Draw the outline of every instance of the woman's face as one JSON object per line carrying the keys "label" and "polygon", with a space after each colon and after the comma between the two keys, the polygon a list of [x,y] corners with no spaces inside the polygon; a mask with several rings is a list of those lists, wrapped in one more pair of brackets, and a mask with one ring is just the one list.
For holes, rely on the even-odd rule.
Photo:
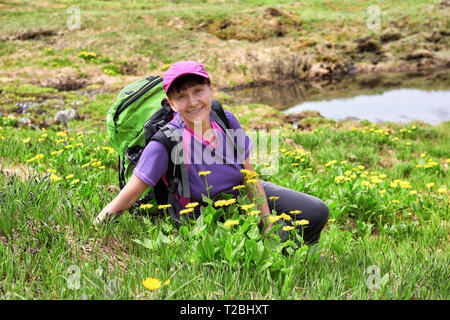
{"label": "woman's face", "polygon": [[179,113],[186,125],[188,125],[192,130],[194,127],[194,123],[201,123],[209,129],[209,117],[211,109],[211,101],[213,98],[214,92],[213,87],[207,84],[195,84],[182,89],[178,92],[174,93],[172,97],[167,99],[168,101],[174,111]]}

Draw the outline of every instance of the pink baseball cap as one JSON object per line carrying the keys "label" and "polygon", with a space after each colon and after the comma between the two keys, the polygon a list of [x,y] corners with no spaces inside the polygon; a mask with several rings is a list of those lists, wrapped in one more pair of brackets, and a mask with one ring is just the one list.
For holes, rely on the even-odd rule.
{"label": "pink baseball cap", "polygon": [[189,74],[193,74],[201,76],[205,78],[209,79],[210,77],[203,66],[199,63],[194,61],[180,61],[170,66],[168,70],[164,73],[163,78],[163,86],[166,93],[167,93],[169,88],[174,81],[179,77],[183,75]]}

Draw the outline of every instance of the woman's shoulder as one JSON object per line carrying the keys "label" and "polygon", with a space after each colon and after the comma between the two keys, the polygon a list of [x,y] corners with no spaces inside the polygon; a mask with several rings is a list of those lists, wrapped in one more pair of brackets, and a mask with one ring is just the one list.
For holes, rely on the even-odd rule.
{"label": "woman's shoulder", "polygon": [[241,127],[238,120],[234,114],[230,111],[224,109],[224,112],[227,119],[230,125],[230,128],[241,128]]}

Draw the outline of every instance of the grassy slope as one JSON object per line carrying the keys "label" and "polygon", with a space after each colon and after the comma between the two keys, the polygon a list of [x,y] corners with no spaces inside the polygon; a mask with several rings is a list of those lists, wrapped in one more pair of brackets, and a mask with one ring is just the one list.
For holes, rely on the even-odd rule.
{"label": "grassy slope", "polygon": [[[291,166],[299,161],[292,155],[282,153],[280,173],[269,178],[276,183],[315,195],[325,200],[330,207],[332,219],[321,238],[322,258],[291,264],[291,273],[256,274],[244,266],[232,269],[218,261],[211,265],[191,264],[192,250],[182,247],[165,248],[153,252],[130,241],[147,237],[151,226],[146,219],[126,214],[118,221],[95,230],[91,225],[92,218],[116,193],[116,157],[100,147],[108,146],[104,128],[104,116],[116,92],[89,96],[79,92],[62,92],[23,83],[38,83],[61,74],[104,84],[89,87],[95,91],[111,83],[111,88],[118,88],[135,76],[107,76],[101,69],[105,65],[123,66],[124,60],[135,62],[137,74],[161,73],[167,64],[180,58],[202,58],[223,86],[257,80],[252,69],[246,70],[235,56],[244,57],[250,52],[272,52],[250,66],[257,67],[273,55],[310,52],[314,60],[326,46],[322,44],[336,40],[349,45],[354,39],[368,35],[365,26],[367,2],[313,1],[300,4],[291,1],[277,2],[297,14],[304,22],[300,30],[291,30],[285,38],[269,38],[257,42],[220,40],[208,32],[194,32],[176,29],[177,24],[194,26],[207,19],[225,20],[235,16],[250,17],[258,12],[254,5],[274,6],[271,1],[252,1],[216,4],[212,2],[162,5],[136,2],[79,2],[82,12],[82,30],[68,31],[65,27],[67,2],[53,2],[42,5],[11,1],[2,5],[2,36],[12,36],[26,30],[47,29],[64,31],[64,36],[27,41],[15,40],[0,43],[1,75],[8,83],[3,85],[2,109],[11,113],[18,101],[47,101],[47,105],[39,107],[51,115],[60,107],[75,105],[85,120],[71,122],[67,139],[55,135],[62,127],[52,126],[42,142],[42,131],[11,127],[5,118],[0,118],[0,155],[2,167],[0,197],[0,237],[2,257],[0,264],[1,297],[8,299],[79,299],[83,298],[180,299],[378,299],[449,299],[450,289],[446,281],[449,252],[448,241],[448,195],[436,191],[443,186],[450,187],[447,173],[450,145],[449,122],[434,127],[416,122],[417,130],[410,125],[386,124],[391,130],[390,137],[377,134],[369,123],[338,123],[324,119],[309,119],[316,131],[294,131],[287,125],[282,130],[282,147],[291,152],[300,147],[312,153],[307,165]],[[386,21],[396,21],[401,32],[421,39],[433,29],[446,29],[446,22],[434,2],[391,1],[380,4]],[[256,127],[266,113],[275,113],[273,122],[282,127],[275,112],[265,105],[227,106],[238,115],[244,127],[248,129]],[[381,275],[389,274],[389,281],[378,291],[367,287],[367,268],[372,265],[379,266]],[[171,280],[170,285],[151,293],[140,284],[148,276]],[[370,189],[361,185],[364,170],[386,175],[381,185],[374,184]],[[77,56],[84,49],[109,58],[110,62],[89,63]],[[333,179],[359,165],[366,166],[350,181],[339,184]],[[402,56],[418,42],[403,41],[391,44]],[[78,271],[81,278],[81,289],[71,290],[66,281]],[[52,183],[45,172],[49,167],[64,179],[59,183]],[[312,39],[320,44],[288,50],[294,41],[303,43]],[[417,163],[425,164],[430,157],[440,164],[430,169],[416,168]],[[411,188],[390,187],[395,178],[410,182]],[[82,167],[96,158],[106,167],[95,166]],[[33,114],[32,118],[39,124],[46,117]],[[167,22],[174,13],[184,19]],[[43,160],[25,162],[42,153]],[[80,269],[73,274],[68,270],[72,265]],[[193,44],[199,53],[190,55]],[[222,77],[229,64],[229,77]],[[205,41],[220,49],[211,50]],[[84,143],[76,148],[64,147]],[[60,154],[50,154],[58,150],[65,150]],[[338,162],[326,167],[332,159]],[[426,183],[436,183],[428,189]]]}

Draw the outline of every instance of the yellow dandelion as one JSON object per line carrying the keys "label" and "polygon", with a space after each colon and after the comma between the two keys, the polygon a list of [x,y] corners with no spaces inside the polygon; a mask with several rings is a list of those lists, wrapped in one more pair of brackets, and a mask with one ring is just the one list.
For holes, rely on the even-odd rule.
{"label": "yellow dandelion", "polygon": [[272,196],[268,198],[270,199],[268,200],[276,200],[280,198],[277,196]]}
{"label": "yellow dandelion", "polygon": [[141,204],[139,208],[144,210],[146,209],[150,209],[154,206],[151,204]]}
{"label": "yellow dandelion", "polygon": [[233,199],[226,200],[226,205],[231,205],[236,203],[236,199],[235,198],[231,198]]}
{"label": "yellow dandelion", "polygon": [[427,183],[426,186],[429,190],[431,188],[436,184],[432,182],[430,182],[432,183]]}
{"label": "yellow dandelion", "polygon": [[383,194],[386,193],[386,190],[384,189],[379,191],[378,190],[379,194]]}
{"label": "yellow dandelion", "polygon": [[363,180],[362,182],[361,180],[361,185],[366,186],[371,186],[371,183],[369,181]]}
{"label": "yellow dandelion", "polygon": [[248,181],[247,179],[247,184],[257,183],[258,181],[258,179],[249,179]]}
{"label": "yellow dandelion", "polygon": [[277,222],[280,218],[280,216],[269,216],[269,222],[273,223]]}
{"label": "yellow dandelion", "polygon": [[155,278],[150,278],[150,277],[142,281],[142,284],[148,289],[153,291],[159,289],[161,286],[162,285],[160,280]]}
{"label": "yellow dandelion", "polygon": [[303,212],[300,210],[291,210],[293,211],[289,211],[289,213],[294,214],[299,214]]}
{"label": "yellow dandelion", "polygon": [[334,218],[330,218],[332,219],[328,219],[328,222],[333,222],[337,219]]}
{"label": "yellow dandelion", "polygon": [[74,177],[74,174],[71,174],[65,177],[66,181],[68,179],[70,179]]}
{"label": "yellow dandelion", "polygon": [[184,207],[189,208],[194,208],[200,204],[197,202],[191,202],[193,203],[189,203]]}
{"label": "yellow dandelion", "polygon": [[31,138],[25,138],[27,139],[23,139],[22,142],[25,144],[29,143],[31,140]]}
{"label": "yellow dandelion", "polygon": [[284,231],[291,231],[295,229],[293,226],[285,226],[281,229]]}
{"label": "yellow dandelion", "polygon": [[283,213],[279,215],[280,217],[281,218],[286,221],[289,221],[293,219],[288,215],[285,213]]}
{"label": "yellow dandelion", "polygon": [[392,203],[399,203],[399,200],[392,200]]}
{"label": "yellow dandelion", "polygon": [[105,166],[99,166],[98,169],[103,170],[101,169],[105,169]]}
{"label": "yellow dandelion", "polygon": [[81,168],[84,168],[90,165],[90,163],[87,163],[83,165],[82,164]]}
{"label": "yellow dandelion", "polygon": [[158,207],[156,208],[160,209],[158,210],[165,209],[172,207],[171,204],[165,204],[163,205],[158,205]]}
{"label": "yellow dandelion", "polygon": [[50,175],[50,179],[55,182],[61,181],[62,179],[63,178],[59,177],[53,173]]}
{"label": "yellow dandelion", "polygon": [[167,285],[166,286],[170,284],[170,279],[169,279],[163,283],[165,284],[163,285]]}
{"label": "yellow dandelion", "polygon": [[299,225],[308,225],[309,223],[309,221],[305,219],[300,220],[294,222],[296,223],[294,224]]}
{"label": "yellow dandelion", "polygon": [[228,220],[224,222],[224,226],[228,228],[233,226],[235,225],[239,225],[239,220]]}
{"label": "yellow dandelion", "polygon": [[409,191],[409,194],[414,195],[418,193],[416,190],[413,190]]}
{"label": "yellow dandelion", "polygon": [[211,174],[211,171],[199,171],[198,174],[200,176],[205,176]]}
{"label": "yellow dandelion", "polygon": [[324,167],[328,167],[336,163],[338,161],[336,160],[332,160],[330,161],[324,165],[326,166]]}
{"label": "yellow dandelion", "polygon": [[78,179],[74,179],[73,182],[72,180],[70,184],[72,185],[80,182],[80,180]]}
{"label": "yellow dandelion", "polygon": [[437,192],[442,194],[447,193],[447,189],[444,187],[442,187],[438,189]]}
{"label": "yellow dandelion", "polygon": [[238,186],[234,186],[233,189],[233,190],[237,190],[240,189],[245,188],[245,185],[236,185]]}
{"label": "yellow dandelion", "polygon": [[182,210],[178,213],[180,213],[180,215],[186,214],[194,211],[194,208],[190,208]]}
{"label": "yellow dandelion", "polygon": [[251,203],[253,204],[243,205],[241,205],[241,208],[246,211],[248,211],[250,209],[255,207],[255,204]]}
{"label": "yellow dandelion", "polygon": [[252,216],[260,214],[261,211],[259,210],[253,210],[249,212],[248,211],[248,215]]}

